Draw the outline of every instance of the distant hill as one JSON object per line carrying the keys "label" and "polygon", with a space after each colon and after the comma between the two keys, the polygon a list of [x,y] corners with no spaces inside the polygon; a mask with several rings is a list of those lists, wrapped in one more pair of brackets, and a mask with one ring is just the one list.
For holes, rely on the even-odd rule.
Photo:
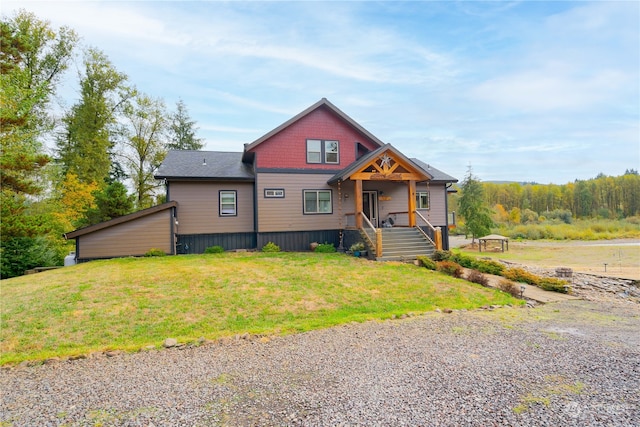
{"label": "distant hill", "polygon": [[509,184],[516,183],[522,185],[538,185],[538,183],[536,182],[532,182],[512,181],[504,181],[496,180],[493,180],[489,181],[481,181],[484,183],[503,184]]}

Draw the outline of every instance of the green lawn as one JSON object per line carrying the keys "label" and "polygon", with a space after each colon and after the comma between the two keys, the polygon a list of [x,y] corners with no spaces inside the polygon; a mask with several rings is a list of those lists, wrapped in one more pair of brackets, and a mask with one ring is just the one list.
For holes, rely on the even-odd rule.
{"label": "green lawn", "polygon": [[276,335],[327,327],[354,321],[384,319],[411,312],[416,314],[438,308],[469,309],[488,304],[516,304],[520,303],[506,294],[408,264],[374,262],[338,254],[290,253],[227,253],[216,255],[192,255],[151,258],[133,258],[99,261],[1,281],[0,364],[17,363],[24,360],[41,360],[55,356],[62,357],[114,349],[133,351],[150,346],[160,346],[165,338],[172,337],[182,342],[192,342],[201,337],[212,340],[241,333]]}

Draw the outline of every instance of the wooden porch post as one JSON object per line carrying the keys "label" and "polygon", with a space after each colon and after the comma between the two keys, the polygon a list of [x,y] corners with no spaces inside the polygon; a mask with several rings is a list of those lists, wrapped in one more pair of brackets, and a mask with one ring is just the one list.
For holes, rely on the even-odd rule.
{"label": "wooden porch post", "polygon": [[362,180],[358,179],[355,182],[354,194],[354,199],[356,218],[355,217],[356,228],[361,229],[363,226],[363,222],[360,213],[363,209],[362,186]]}
{"label": "wooden porch post", "polygon": [[409,227],[416,227],[416,218],[415,214],[416,204],[416,181],[411,179],[408,183],[408,217]]}
{"label": "wooden porch post", "polygon": [[441,250],[443,249],[442,238],[442,234],[441,227],[436,227],[434,236],[435,238],[435,242],[436,250]]}

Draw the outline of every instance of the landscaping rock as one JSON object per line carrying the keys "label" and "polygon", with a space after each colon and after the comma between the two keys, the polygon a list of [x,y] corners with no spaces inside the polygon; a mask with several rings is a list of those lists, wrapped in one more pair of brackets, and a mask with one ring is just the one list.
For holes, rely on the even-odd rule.
{"label": "landscaping rock", "polygon": [[178,341],[176,339],[172,338],[167,338],[163,343],[163,347],[168,348],[172,348],[177,346],[178,345]]}

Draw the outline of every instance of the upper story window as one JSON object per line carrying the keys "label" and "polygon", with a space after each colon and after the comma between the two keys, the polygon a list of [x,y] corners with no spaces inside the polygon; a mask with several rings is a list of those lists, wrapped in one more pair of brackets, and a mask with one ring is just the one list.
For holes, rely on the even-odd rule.
{"label": "upper story window", "polygon": [[339,141],[333,140],[325,140],[309,139],[307,142],[307,163],[314,163],[339,164]]}
{"label": "upper story window", "polygon": [[219,191],[219,216],[237,216],[237,195],[236,191]]}
{"label": "upper story window", "polygon": [[417,192],[416,195],[416,208],[419,209],[429,209],[429,193],[427,192]]}

